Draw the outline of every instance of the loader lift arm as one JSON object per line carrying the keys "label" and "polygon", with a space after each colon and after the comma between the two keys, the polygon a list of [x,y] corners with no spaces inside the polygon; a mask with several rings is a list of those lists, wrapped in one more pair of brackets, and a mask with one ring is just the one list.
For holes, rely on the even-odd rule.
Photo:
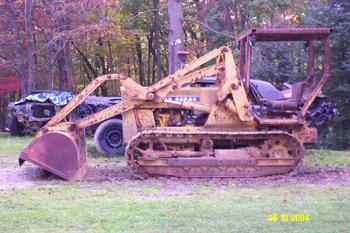
{"label": "loader lift arm", "polygon": [[[182,70],[179,70],[172,75],[165,78],[153,85],[148,87],[142,87],[130,78],[122,74],[110,74],[98,77],[89,84],[77,95],[59,112],[43,127],[44,130],[51,127],[56,127],[93,92],[107,81],[121,81],[122,85],[121,90],[127,101],[123,101],[115,105],[81,119],[74,123],[78,128],[83,129],[95,124],[97,124],[131,109],[147,101],[151,101],[155,103],[161,103],[165,101],[165,97],[176,90],[193,83],[204,77],[217,75],[221,68],[225,73],[226,77],[222,92],[220,92],[220,100],[225,99],[227,95],[232,93],[233,97],[241,109],[238,112],[242,120],[246,119],[248,114],[247,109],[248,101],[243,88],[236,88],[242,85],[236,75],[237,74],[232,53],[230,49],[226,47],[222,47],[211,52],[197,59]],[[186,108],[196,108],[200,110],[210,111],[204,106],[181,103],[169,103],[169,105],[180,105]],[[217,59],[216,64],[203,68],[202,66],[213,60]],[[224,60],[226,64],[220,64],[220,60]]]}

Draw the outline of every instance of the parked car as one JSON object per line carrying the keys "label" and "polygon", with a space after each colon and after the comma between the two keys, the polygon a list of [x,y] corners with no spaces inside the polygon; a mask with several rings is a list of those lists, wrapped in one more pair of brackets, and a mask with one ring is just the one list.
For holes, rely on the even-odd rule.
{"label": "parked car", "polygon": [[[64,91],[42,90],[38,90],[30,93],[30,94],[16,102],[11,102],[8,106],[7,129],[11,134],[17,136],[34,133],[44,125],[61,109],[75,96],[72,93]],[[120,101],[122,97],[109,97],[89,96],[69,117],[82,118],[91,114],[102,110]],[[96,127],[92,128],[87,131],[94,131]]]}

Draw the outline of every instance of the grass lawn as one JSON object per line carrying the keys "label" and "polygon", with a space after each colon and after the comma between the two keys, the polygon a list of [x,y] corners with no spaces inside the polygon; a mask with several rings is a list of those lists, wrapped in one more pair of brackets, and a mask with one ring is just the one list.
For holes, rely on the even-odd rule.
{"label": "grass lawn", "polygon": [[[34,233],[59,232],[70,233],[85,232],[90,233],[109,232],[113,233],[124,232],[162,233],[191,232],[204,233],[208,232],[239,233],[282,233],[286,232],[307,233],[346,233],[350,231],[350,185],[316,185],[294,184],[289,183],[276,186],[270,186],[259,185],[255,187],[240,187],[233,184],[199,183],[188,181],[173,183],[171,179],[163,179],[161,183],[156,179],[144,180],[134,180],[97,183],[91,182],[70,183],[56,182],[21,188],[0,191],[0,233],[10,233],[23,232]],[[316,167],[341,167],[350,166],[350,152],[342,152],[309,150],[305,160],[306,166]],[[23,146],[29,143],[30,138],[11,138],[4,136],[0,136],[0,161],[7,161],[12,158],[16,159]],[[93,155],[91,159],[93,163],[109,161],[98,157],[90,140],[89,152]],[[303,221],[296,222],[294,216],[309,216]]]}
{"label": "grass lawn", "polygon": [[0,134],[0,156],[17,155],[18,155],[23,148],[31,142],[32,139],[33,138],[28,136],[24,137],[12,137],[8,135],[4,134]]}
{"label": "grass lawn", "polygon": [[[324,167],[339,167],[350,166],[350,151],[342,151],[320,150],[308,150],[305,157],[305,165],[311,167],[319,166]],[[23,148],[31,142],[32,137],[13,137],[5,135],[0,135],[0,157],[8,157],[9,155],[18,156]],[[87,139],[88,149],[89,154],[92,159],[96,159],[100,160],[103,156],[97,152],[95,147],[91,138]]]}
{"label": "grass lawn", "polygon": [[[25,146],[30,145],[28,144],[32,141],[33,137],[28,136],[22,137],[13,137],[6,134],[0,134],[0,156],[19,155],[19,154]],[[87,140],[89,153],[94,157],[100,157],[103,155],[98,154],[93,144],[93,140],[92,138],[88,138]]]}
{"label": "grass lawn", "polygon": [[[222,189],[204,186],[193,188],[193,193],[189,195],[183,195],[152,198],[157,191],[156,187],[151,190],[144,187],[136,187],[131,184],[125,185],[98,185],[87,187],[72,184],[59,187],[52,187],[17,190],[0,193],[0,232],[30,232],[34,233],[55,232],[109,232],[113,233],[122,232],[166,233],[171,232],[221,232],[225,233],[229,232],[276,233],[287,232],[306,233],[315,232],[324,233],[349,232],[350,226],[350,188],[317,188],[292,186],[294,187],[256,188],[252,189],[229,187]],[[307,215],[311,218],[304,222],[281,221],[271,222],[267,219],[274,214],[279,216],[286,215],[290,218],[295,214],[302,214]]]}
{"label": "grass lawn", "polygon": [[[0,134],[0,168],[7,167],[14,164],[14,162],[18,157],[21,151],[32,141],[33,137],[28,136],[24,137],[13,137],[8,135]],[[93,164],[101,163],[105,163],[112,160],[119,160],[123,157],[109,159],[105,157],[97,151],[94,145],[92,137],[87,139],[88,150],[90,158],[89,161]]]}

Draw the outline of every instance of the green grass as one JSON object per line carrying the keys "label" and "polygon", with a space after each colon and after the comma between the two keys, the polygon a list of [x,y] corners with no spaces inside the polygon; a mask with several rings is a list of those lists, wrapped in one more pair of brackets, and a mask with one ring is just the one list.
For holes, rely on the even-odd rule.
{"label": "green grass", "polygon": [[[22,150],[32,141],[33,137],[28,136],[24,137],[14,137],[7,135],[0,135],[0,168],[12,166],[17,164],[17,159]],[[92,138],[87,138],[87,142],[88,152],[90,159],[89,161],[90,165],[104,164],[117,161],[118,162],[122,160],[123,156],[116,157],[112,158],[108,158],[98,152],[95,147]]]}
{"label": "green grass", "polygon": [[[308,167],[339,167],[350,166],[350,151],[343,151],[321,150],[308,150],[305,157],[305,165]],[[21,152],[23,148],[31,142],[32,137],[13,137],[6,135],[0,135],[0,157],[8,157],[13,155],[16,156]],[[103,161],[103,155],[98,152],[97,151],[91,138],[87,139],[89,157],[90,156],[98,161],[102,159]]]}
{"label": "green grass", "polygon": [[[116,233],[120,232],[161,233],[219,232],[240,233],[250,232],[255,233],[265,233],[296,232],[301,233],[318,232],[323,233],[348,232],[350,228],[350,186],[303,185],[281,184],[280,187],[258,185],[254,188],[247,188],[237,187],[233,184],[228,185],[198,183],[185,182],[162,179],[163,180],[128,180],[120,182],[93,183],[89,182],[76,183],[50,182],[39,183],[35,186],[30,188],[18,188],[2,191],[0,182],[0,233],[5,232],[15,233],[19,232],[38,233],[54,232],[71,233],[84,232],[88,233],[107,232]],[[320,150],[308,150],[305,160],[306,167],[337,167],[350,166],[350,152],[343,152]],[[0,167],[7,167],[10,163],[15,162],[18,154],[31,141],[30,137],[19,138],[0,135]],[[300,223],[279,221],[271,224],[267,219],[270,214],[285,215],[303,214],[311,216],[311,221]],[[110,159],[102,157],[96,152],[91,139],[88,139],[88,150],[90,154],[89,165],[102,164],[107,164],[123,158]]]}
{"label": "green grass", "polygon": [[[218,189],[196,189],[196,192],[186,196],[167,196],[159,198],[149,198],[154,196],[154,190],[150,192],[144,192],[144,186],[136,187],[125,183],[118,185],[98,185],[89,188],[79,185],[64,185],[60,187],[25,189],[0,193],[0,232],[26,232],[30,233],[59,232],[69,233],[78,232],[109,232],[113,233],[124,232],[156,233],[177,232],[222,232],[243,233],[247,232],[270,233],[292,232],[303,233],[318,232],[322,233],[347,232],[350,228],[350,204],[349,200],[350,188],[291,187],[269,188],[259,188],[253,189],[229,187],[223,190]],[[267,219],[270,214],[286,214],[290,216],[294,214],[303,214],[311,216],[311,220],[303,223],[283,222],[271,223]]]}
{"label": "green grass", "polygon": [[342,151],[322,150],[309,150],[305,158],[305,164],[310,167],[343,167],[350,166],[350,151]]}
{"label": "green grass", "polygon": [[8,156],[9,155],[18,155],[23,148],[31,142],[32,138],[32,137],[27,136],[25,137],[14,137],[7,135],[0,135],[0,156],[4,155]]}
{"label": "green grass", "polygon": [[[3,155],[7,155],[5,156],[12,155],[17,155],[28,145],[29,145],[33,138],[33,137],[29,136],[21,137],[16,137],[5,134],[0,134],[0,156]],[[88,150],[92,155],[94,157],[98,157],[102,156],[96,149],[91,138],[87,139],[88,146]]]}

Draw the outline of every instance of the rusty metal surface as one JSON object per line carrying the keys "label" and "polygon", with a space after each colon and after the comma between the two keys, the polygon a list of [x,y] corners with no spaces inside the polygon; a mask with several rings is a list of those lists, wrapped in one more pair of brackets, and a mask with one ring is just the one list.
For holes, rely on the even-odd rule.
{"label": "rusty metal surface", "polygon": [[29,161],[54,174],[66,180],[77,180],[83,177],[86,171],[86,156],[84,135],[73,135],[61,132],[51,132],[35,139],[21,154],[19,159],[21,164],[25,161]]}
{"label": "rusty metal surface", "polygon": [[[200,128],[185,129],[180,127],[173,128],[167,127],[159,127],[151,130],[146,130],[139,133],[130,141],[126,150],[126,155],[129,162],[136,171],[148,173],[150,175],[161,175],[183,177],[257,177],[267,175],[283,174],[292,171],[301,162],[304,155],[304,148],[298,139],[287,133],[282,131],[255,131],[237,132],[226,130],[219,131]],[[183,151],[183,146],[190,141],[190,145],[203,143],[208,137],[213,141],[211,153],[205,153],[205,151],[199,151],[195,153],[191,150],[187,151]],[[224,143],[228,143],[225,148],[223,148]],[[221,149],[214,149],[218,145]],[[163,145],[161,148],[154,145]],[[149,143],[148,147],[144,143]]]}
{"label": "rusty metal surface", "polygon": [[316,128],[304,127],[299,130],[296,130],[293,134],[297,139],[305,144],[309,144],[316,143],[318,138],[318,132]]}
{"label": "rusty metal surface", "polygon": [[306,40],[304,41],[311,40],[320,40],[328,37],[331,32],[331,28],[316,28],[298,27],[296,28],[254,28],[247,31],[243,33],[239,36],[239,40],[242,40],[248,37],[254,37],[256,41],[294,41],[301,40],[299,41]]}
{"label": "rusty metal surface", "polygon": [[[77,95],[62,109],[39,131],[31,144],[23,150],[19,158],[20,164],[29,161],[37,165],[43,169],[52,173],[66,180],[77,180],[84,176],[86,171],[86,155],[85,128],[91,125],[96,124],[113,116],[117,115],[135,106],[123,101],[97,113],[96,113],[74,123],[64,121],[67,116],[76,108],[95,90],[106,81],[111,80],[122,80],[127,78],[122,75],[106,75],[96,79],[85,88],[81,93]],[[106,115],[111,116],[106,118]]]}

